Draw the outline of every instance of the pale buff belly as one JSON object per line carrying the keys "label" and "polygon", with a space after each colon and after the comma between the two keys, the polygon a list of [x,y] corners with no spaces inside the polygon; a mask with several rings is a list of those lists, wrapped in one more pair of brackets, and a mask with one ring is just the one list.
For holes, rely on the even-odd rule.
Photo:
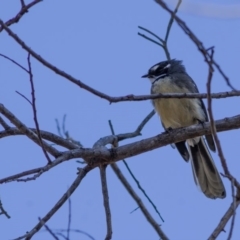
{"label": "pale buff belly", "polygon": [[185,127],[198,123],[197,119],[201,119],[202,118],[197,112],[195,108],[194,103],[189,101],[189,99],[160,99],[154,101],[155,108],[159,115],[166,129],[167,128],[173,128]]}
{"label": "pale buff belly", "polygon": [[[200,103],[199,99],[167,99],[161,98],[163,99],[155,99],[154,102],[155,109],[159,114],[163,124],[167,128],[173,128],[186,127],[198,123],[200,119],[200,121],[205,121],[205,115]],[[152,89],[152,93],[186,93],[190,92],[187,89],[172,85],[170,79],[164,79],[155,83]]]}

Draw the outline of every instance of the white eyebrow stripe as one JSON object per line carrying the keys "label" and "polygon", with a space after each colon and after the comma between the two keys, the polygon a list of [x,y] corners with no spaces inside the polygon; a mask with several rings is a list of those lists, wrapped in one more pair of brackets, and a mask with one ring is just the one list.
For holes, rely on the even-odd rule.
{"label": "white eyebrow stripe", "polygon": [[159,66],[159,64],[154,66],[150,69],[153,71],[155,71]]}
{"label": "white eyebrow stripe", "polygon": [[163,68],[165,69],[170,67],[172,65],[169,63]]}

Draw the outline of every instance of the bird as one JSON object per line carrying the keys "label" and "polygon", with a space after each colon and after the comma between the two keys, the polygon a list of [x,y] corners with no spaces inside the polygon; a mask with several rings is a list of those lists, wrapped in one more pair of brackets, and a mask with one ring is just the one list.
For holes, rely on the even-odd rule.
{"label": "bird", "polygon": [[[213,199],[219,198],[222,199],[226,197],[226,191],[224,185],[208,148],[215,152],[216,150],[214,141],[212,136],[210,133],[209,135],[201,136],[175,143],[176,147],[183,159],[188,162],[190,159],[193,173],[194,180],[206,197]],[[154,108],[160,117],[163,128],[168,132],[178,128],[187,127],[196,124],[203,123],[208,121],[208,115],[203,100],[199,98],[183,98],[179,99],[175,98],[158,98],[152,100]],[[198,89],[192,78],[188,75],[184,66],[180,60],[172,59],[170,60],[163,61],[154,65],[149,69],[147,74],[143,75],[142,78],[148,78],[151,83],[151,94],[170,93],[199,93]]]}

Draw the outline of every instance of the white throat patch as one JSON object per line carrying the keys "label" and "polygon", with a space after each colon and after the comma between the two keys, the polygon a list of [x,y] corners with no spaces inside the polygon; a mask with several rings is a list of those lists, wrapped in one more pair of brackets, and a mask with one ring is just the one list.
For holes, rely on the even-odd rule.
{"label": "white throat patch", "polygon": [[153,77],[149,77],[150,82],[153,84],[157,81],[161,79],[162,79],[168,75],[165,73],[163,74],[162,74],[154,78]]}

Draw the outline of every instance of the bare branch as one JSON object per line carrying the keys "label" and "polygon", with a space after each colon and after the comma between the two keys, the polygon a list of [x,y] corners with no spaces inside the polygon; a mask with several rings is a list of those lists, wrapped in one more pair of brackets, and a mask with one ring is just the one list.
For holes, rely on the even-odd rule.
{"label": "bare branch", "polygon": [[[158,42],[151,38],[146,36],[143,34],[138,32],[138,35],[158,45],[163,48],[164,51],[167,59],[169,60],[171,59],[169,49],[168,51],[167,43],[169,35],[174,19],[174,18],[172,15],[171,17],[168,24],[166,33],[165,35],[165,39],[163,39],[151,31],[143,27],[139,26],[138,28],[139,28],[150,34],[154,37],[160,42]],[[178,0],[178,2],[174,11],[174,14],[176,14],[179,8],[182,1],[183,0]]]}
{"label": "bare branch", "polygon": [[[76,143],[63,138],[50,132],[49,132],[41,130],[40,131],[42,138],[43,138],[56,144],[60,146],[64,147],[68,149],[74,149],[80,147],[80,146],[76,144]],[[24,133],[19,130],[19,129],[14,127],[10,127],[4,131],[0,131],[0,138],[11,136],[20,135],[25,135]],[[36,129],[32,128],[27,128],[36,134],[37,133]]]}
{"label": "bare branch", "polygon": [[20,0],[22,8],[24,8],[26,5],[24,1],[25,0]]}
{"label": "bare branch", "polygon": [[[125,145],[105,151],[105,149],[97,149],[106,155],[105,156],[101,155],[97,156],[95,154],[95,163],[97,164],[99,158],[105,160],[99,163],[110,163],[114,161],[110,159],[115,159],[114,162],[121,159],[131,156],[131,157],[142,153],[151,150],[164,146],[171,143],[183,141],[183,140],[199,136],[211,134],[210,123],[205,123],[203,128],[202,124],[195,125],[185,128],[175,129],[170,133],[165,133],[158,135],[155,137],[146,139]],[[217,131],[223,131],[226,126],[225,124],[232,126],[232,129],[240,128],[240,115],[233,118],[226,118],[222,120],[215,121]],[[109,156],[108,151],[110,152],[110,158],[109,160]]]}
{"label": "bare branch", "polygon": [[67,239],[70,239],[70,232],[71,226],[72,212],[71,198],[69,196],[68,201],[68,220],[67,235]]}
{"label": "bare branch", "polygon": [[239,206],[240,202],[240,201],[236,202],[235,209],[234,207],[234,203],[231,203],[230,207],[228,209],[224,215],[215,229],[208,239],[209,240],[215,240],[218,236],[223,230],[229,220],[233,215],[233,214],[238,206]]}
{"label": "bare branch", "polygon": [[39,231],[42,227],[62,206],[68,199],[76,189],[78,187],[82,180],[86,175],[92,168],[88,166],[86,166],[80,171],[77,177],[69,188],[59,200],[55,205],[39,222],[33,229],[24,235],[15,239],[16,240],[24,239],[29,240],[33,237],[33,235]]}
{"label": "bare branch", "polygon": [[105,240],[109,240],[112,239],[112,230],[111,213],[109,201],[108,189],[107,185],[106,170],[107,165],[102,165],[98,168],[100,168],[100,172],[102,188],[103,200],[105,212],[106,217],[107,229],[107,233],[105,239]]}
{"label": "bare branch", "polygon": [[[118,177],[129,193],[137,203],[139,207],[148,221],[153,227],[161,238],[163,239],[167,239],[166,235],[164,233],[161,229],[159,225],[154,219],[148,211],[137,194],[133,189],[120,170],[115,162],[111,166],[113,170]],[[145,125],[151,118],[155,113],[153,109],[143,120],[137,128],[135,132],[127,134],[126,133],[125,136],[129,136],[126,138],[129,138],[136,135],[140,135],[142,130]],[[111,131],[112,134],[115,135],[114,129],[111,121],[109,119],[109,124]],[[127,169],[134,178],[135,182],[137,180],[136,179],[133,175],[125,160],[123,160],[125,164],[127,167]],[[117,148],[118,144],[117,144],[116,144],[112,146]],[[125,135],[124,134],[117,135],[119,139],[121,135]],[[157,209],[157,212],[161,218],[160,214],[159,213]],[[155,206],[151,201],[150,201],[153,206]],[[141,191],[142,189],[145,194],[145,192],[142,188]]]}
{"label": "bare branch", "polygon": [[[18,12],[16,16],[9,20],[4,23],[6,24],[4,25],[9,26],[13,24],[18,22],[23,16],[23,15],[27,13],[29,9],[38,3],[42,1],[43,0],[35,0],[26,5],[25,4],[23,0],[21,0],[21,8],[19,12]],[[0,27],[0,33],[3,29],[3,27]]]}
{"label": "bare branch", "polygon": [[32,106],[32,102],[23,94],[18,91],[14,91],[21,96],[23,98]]}
{"label": "bare branch", "polygon": [[[147,36],[143,34],[138,32],[138,35],[156,44],[160,46],[161,47],[163,47],[163,45],[155,40],[150,38],[150,37]],[[140,29],[145,29],[143,27],[139,26]]]}
{"label": "bare branch", "polygon": [[[3,104],[0,104],[0,112],[8,119],[23,133],[29,138],[37,144],[41,146],[41,142],[39,140],[38,136],[28,128],[15,116],[7,109],[5,108]],[[51,154],[56,157],[60,155],[61,153],[53,147],[49,145],[49,144],[44,141],[42,143],[47,151]]]}
{"label": "bare branch", "polygon": [[[140,183],[133,173],[128,164],[125,160],[124,158],[123,160],[122,160],[125,166],[133,179],[137,185],[140,190],[144,195],[150,203],[156,212],[159,216],[162,221],[164,222],[164,220],[158,210],[156,206],[150,198],[144,189],[141,185]],[[139,127],[140,127],[141,130],[147,122],[148,122],[155,112],[154,109],[142,122]],[[115,134],[111,121],[109,121],[109,123],[111,130],[112,134],[115,135]],[[114,147],[116,147],[115,145]],[[138,131],[138,128],[137,129]],[[140,132],[139,133],[140,135]]]}
{"label": "bare branch", "polygon": [[[94,240],[95,240],[94,237],[93,237],[89,234],[88,233],[78,229],[70,229],[70,232],[73,232],[82,234],[88,237],[89,239]],[[67,230],[65,229],[55,229],[55,232],[58,232],[59,235],[59,232],[67,232]]]}
{"label": "bare branch", "polygon": [[212,100],[210,96],[211,90],[211,84],[213,73],[214,70],[212,65],[213,63],[213,59],[214,49],[211,49],[210,59],[208,60],[207,61],[207,62],[209,66],[209,71],[207,83],[207,92],[208,96],[207,100],[208,104],[208,111],[210,120],[211,130],[213,136],[216,143],[217,151],[218,149],[218,154],[220,158],[225,174],[229,175],[230,174],[227,166],[226,160],[224,156],[223,151],[221,146],[220,141],[217,135],[216,129],[214,123],[214,119],[212,109]]}
{"label": "bare branch", "polygon": [[7,130],[11,128],[4,120],[0,115],[0,123],[3,127],[6,131]]}
{"label": "bare branch", "polygon": [[[55,240],[59,240],[59,239],[56,235],[47,225],[48,224],[45,224],[44,222],[42,223],[46,230]],[[42,219],[40,218],[37,219],[41,222],[42,222]]]}
{"label": "bare branch", "polygon": [[0,201],[0,215],[5,215],[8,219],[11,218],[10,216],[4,208],[1,200]]}
{"label": "bare branch", "polygon": [[[66,120],[67,115],[65,114],[64,114],[62,122],[62,131],[61,130],[60,125],[58,119],[55,119],[56,123],[57,131],[58,129],[58,134],[62,137],[63,137],[64,134],[65,139],[71,142],[80,147],[84,147],[83,146],[80,142],[81,141],[77,141],[70,136],[69,131],[67,131],[65,130]],[[62,134],[61,132],[64,131],[63,132],[63,136]]]}
{"label": "bare branch", "polygon": [[149,212],[139,196],[137,194],[128,182],[126,178],[124,176],[121,171],[118,167],[116,163],[112,163],[111,166],[113,170],[119,179],[125,187],[128,192],[132,197],[135,201],[139,207],[143,214],[154,229],[157,233],[160,238],[164,240],[167,240],[168,238],[165,234],[160,227],[160,225],[155,221],[150,212]]}
{"label": "bare branch", "polygon": [[[91,162],[93,168],[98,166],[101,164],[109,164],[120,160],[126,158],[134,156],[172,143],[182,141],[186,139],[193,138],[199,136],[211,134],[210,123],[205,123],[203,128],[202,124],[195,125],[185,128],[175,129],[169,133],[165,133],[146,139],[111,149],[105,147],[89,148],[80,148],[78,147],[72,150],[63,152],[60,156],[55,159],[50,166],[46,166],[42,168],[42,171],[46,171],[65,161],[76,158],[82,158],[86,160]],[[240,115],[236,116],[215,121],[215,125],[218,132],[240,128]],[[109,136],[102,138],[98,141],[108,144],[108,143],[112,144],[117,140],[117,136]],[[1,104],[0,103],[0,113],[1,111]]]}
{"label": "bare branch", "polygon": [[[0,23],[2,26],[13,39],[24,49],[36,59],[40,62],[45,66],[53,71],[57,74],[67,79],[81,88],[82,88],[101,98],[108,100],[111,103],[122,101],[137,101],[150,99],[161,98],[171,98],[169,97],[176,98],[207,98],[207,94],[196,94],[192,93],[176,94],[166,94],[150,95],[136,96],[132,95],[132,94],[120,97],[112,97],[93,88],[89,86],[65,72],[61,70],[44,59],[38,54],[35,52],[20,39],[16,34],[12,32],[12,30],[7,27],[1,19],[0,18]],[[235,91],[237,92],[227,92],[216,94],[211,95],[212,98],[218,98],[236,96],[240,96],[240,91]],[[215,61],[212,63],[216,65]],[[174,18],[176,19],[176,15]]]}
{"label": "bare branch", "polygon": [[[164,42],[165,41],[161,38],[159,36],[148,29],[141,26],[138,26],[139,29],[143,30],[153,36],[159,40],[161,47],[163,47],[163,45],[162,45]],[[139,34],[140,36],[142,35],[140,34]],[[159,44],[158,42],[157,44]]]}
{"label": "bare branch", "polygon": [[[141,132],[143,128],[150,119],[154,116],[155,112],[155,110],[152,110],[143,120],[139,125],[135,131],[133,132],[128,133],[120,134],[117,135],[118,139],[118,141],[120,141],[131,138],[138,136],[142,135],[141,134]],[[109,125],[111,129],[112,133],[113,135],[114,133],[111,121],[109,119]]]}
{"label": "bare branch", "polygon": [[6,59],[10,61],[19,67],[26,72],[29,73],[27,69],[17,62],[11,58],[5,55],[0,53],[0,57],[1,56]]}
{"label": "bare branch", "polygon": [[5,183],[7,183],[13,181],[25,181],[19,178],[30,175],[36,173],[40,173],[42,171],[42,167],[39,168],[37,168],[25,171],[21,173],[16,174],[11,176],[9,176],[5,178],[0,179],[0,184]]}
{"label": "bare branch", "polygon": [[[204,46],[203,44],[196,36],[188,27],[185,22],[178,17],[170,8],[168,8],[165,2],[161,0],[155,0],[156,4],[157,3],[164,9],[171,14],[171,15],[175,20],[180,27],[185,33],[185,34],[189,36],[189,37],[197,47],[198,49],[202,54],[206,62],[207,62],[210,57],[211,59],[211,57],[207,50]],[[228,78],[219,65],[213,58],[212,60],[212,64],[216,67],[218,71],[222,76],[226,82],[229,87],[233,90],[236,90],[232,85],[230,82],[229,78]]]}
{"label": "bare branch", "polygon": [[227,240],[231,240],[232,235],[235,221],[236,211],[236,198],[234,188],[234,184],[232,179],[231,184],[232,195],[233,201],[233,207],[234,211],[233,212],[232,219],[230,227],[229,234]]}
{"label": "bare branch", "polygon": [[31,65],[30,55],[29,53],[27,58],[28,66],[29,77],[31,88],[32,101],[32,105],[34,120],[40,145],[46,158],[48,162],[48,164],[51,164],[51,160],[47,153],[44,145],[42,139],[41,135],[38,121],[37,116],[36,100],[35,93],[33,78],[33,75]]}
{"label": "bare branch", "polygon": [[172,16],[171,17],[168,25],[167,30],[165,37],[165,43],[167,43],[167,42],[171,28],[174,20],[174,16],[175,16],[182,2],[182,0],[178,0],[178,2]]}

